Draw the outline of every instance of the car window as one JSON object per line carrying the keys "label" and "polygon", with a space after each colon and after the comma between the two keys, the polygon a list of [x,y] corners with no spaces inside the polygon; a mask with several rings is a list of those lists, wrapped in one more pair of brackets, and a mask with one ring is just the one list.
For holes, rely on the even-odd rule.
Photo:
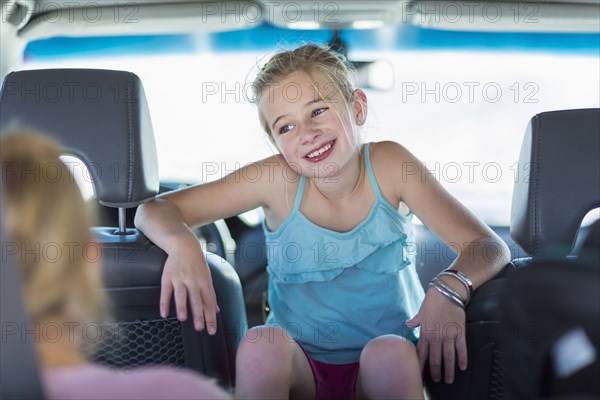
{"label": "car window", "polygon": [[[488,36],[468,41],[457,36],[455,45],[439,45],[439,37],[420,43],[402,41],[394,46],[386,46],[386,36],[397,34],[386,29],[369,31],[344,31],[349,44],[349,58],[356,60],[385,60],[394,70],[393,88],[385,91],[366,89],[369,102],[369,117],[361,135],[364,141],[394,140],[403,144],[420,158],[441,183],[488,224],[505,226],[509,224],[512,187],[518,177],[516,165],[522,139],[528,120],[538,112],[562,109],[600,107],[600,61],[597,43],[584,35],[574,35],[570,44],[564,38],[569,35],[538,35],[537,42],[529,35]],[[25,68],[73,67],[119,69],[135,72],[142,79],[150,106],[158,150],[161,179],[170,181],[203,182],[219,179],[227,173],[275,152],[259,124],[255,105],[251,103],[250,85],[257,70],[275,51],[309,40],[325,43],[333,33],[328,31],[307,32],[269,28],[280,35],[269,42],[258,27],[250,32],[191,36],[140,38],[133,40],[86,38],[76,39],[76,51],[58,55],[51,49],[66,38],[33,42],[28,48]],[[248,47],[243,37],[257,39],[257,44]]]}

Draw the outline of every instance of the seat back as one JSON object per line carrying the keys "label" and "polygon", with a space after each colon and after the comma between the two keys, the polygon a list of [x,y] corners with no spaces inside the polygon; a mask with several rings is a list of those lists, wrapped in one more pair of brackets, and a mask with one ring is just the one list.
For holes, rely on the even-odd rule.
{"label": "seat back", "polygon": [[579,255],[570,256],[583,218],[589,211],[600,206],[600,109],[585,109],[542,113],[532,118],[525,136],[519,162],[520,171],[525,174],[515,185],[512,208],[511,235],[532,257],[514,260],[520,271],[509,279],[501,300],[502,330],[502,349],[507,398],[535,398],[549,396],[600,396],[600,386],[596,377],[600,375],[600,275],[599,221],[588,229],[589,238],[585,241]]}
{"label": "seat back", "polygon": [[67,154],[76,156],[87,165],[98,203],[123,211],[119,227],[97,227],[93,229],[98,241],[103,264],[104,288],[111,299],[115,322],[91,331],[86,339],[96,345],[95,361],[124,368],[152,364],[165,364],[186,366],[215,378],[224,386],[233,386],[236,349],[246,331],[246,319],[240,283],[232,267],[218,256],[207,256],[220,309],[216,336],[195,332],[191,321],[180,323],[176,320],[173,306],[169,318],[161,319],[159,315],[160,285],[166,254],[152,243],[138,230],[125,228],[124,210],[153,199],[159,189],[157,157],[149,111],[142,84],[135,74],[121,71],[70,69],[17,71],[8,75],[3,83],[1,94],[0,132],[19,128],[43,132],[57,138]]}
{"label": "seat back", "polygon": [[[571,251],[582,219],[588,211],[600,204],[598,193],[600,178],[598,131],[599,110],[573,110],[539,114],[534,117],[527,128],[519,162],[518,179],[515,185],[511,218],[511,236],[519,247],[536,257],[550,258],[557,257],[562,258]],[[512,373],[505,368],[506,360],[518,354],[514,352],[515,346],[507,345],[506,338],[514,336],[513,331],[505,328],[501,320],[502,314],[500,304],[507,285],[513,278],[515,269],[535,262],[532,258],[514,259],[499,275],[476,290],[466,311],[466,333],[469,368],[465,371],[457,371],[454,384],[434,383],[425,368],[425,382],[433,399],[488,399],[505,398],[506,387],[513,384],[511,380],[523,379],[524,372]]]}
{"label": "seat back", "polygon": [[502,334],[500,323],[499,301],[508,279],[515,271],[513,264],[508,264],[497,276],[479,287],[474,293],[470,303],[465,310],[466,317],[465,332],[467,346],[468,364],[466,371],[459,370],[455,365],[455,378],[453,384],[446,384],[443,379],[435,383],[431,377],[428,364],[424,370],[424,381],[430,398],[443,400],[452,399],[459,400],[504,399],[504,379],[502,371],[502,354],[499,344]]}

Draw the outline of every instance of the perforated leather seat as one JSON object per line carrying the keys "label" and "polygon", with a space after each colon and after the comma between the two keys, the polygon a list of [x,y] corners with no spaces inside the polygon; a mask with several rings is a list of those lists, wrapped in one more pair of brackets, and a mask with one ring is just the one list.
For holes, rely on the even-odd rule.
{"label": "perforated leather seat", "polygon": [[[86,164],[92,177],[96,197],[100,204],[121,209],[134,207],[153,198],[159,189],[157,158],[150,115],[142,84],[136,75],[128,72],[102,70],[59,69],[14,72],[8,75],[3,83],[1,95],[0,131],[21,128],[47,133],[61,141],[66,153],[76,156]],[[237,274],[227,262],[213,254],[207,257],[220,309],[216,336],[195,332],[191,322],[180,323],[173,317],[161,319],[159,315],[160,282],[166,254],[135,229],[125,229],[124,222],[121,231],[115,227],[94,227],[100,247],[103,264],[104,287],[112,302],[116,323],[103,326],[96,361],[119,367],[128,367],[152,364],[167,364],[185,366],[216,378],[224,386],[234,386],[235,354],[247,326],[242,292]],[[171,316],[175,315],[173,306]]]}

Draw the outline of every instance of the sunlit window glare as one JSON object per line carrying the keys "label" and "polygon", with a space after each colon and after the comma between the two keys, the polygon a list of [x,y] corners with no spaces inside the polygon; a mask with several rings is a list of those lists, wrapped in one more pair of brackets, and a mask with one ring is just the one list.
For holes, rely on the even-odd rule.
{"label": "sunlit window glare", "polygon": [[[366,90],[369,103],[369,117],[362,133],[364,141],[394,140],[404,145],[424,162],[435,178],[468,207],[490,224],[509,225],[512,186],[518,178],[516,165],[523,136],[529,119],[540,112],[562,109],[600,107],[599,57],[562,54],[482,52],[401,51],[352,54],[355,59],[380,59],[389,61],[394,69],[394,88],[385,92]],[[138,73],[144,85],[152,117],[159,158],[160,178],[168,181],[203,182],[215,180],[246,164],[275,153],[258,122],[256,106],[248,101],[251,83],[258,67],[271,55],[266,53],[203,53],[189,54],[29,62],[27,69],[60,67],[122,69]]]}
{"label": "sunlit window glare", "polygon": [[72,156],[63,155],[59,159],[64,163],[76,182],[81,192],[83,197],[86,201],[90,199],[94,196],[94,189],[93,185],[94,181],[94,177],[83,162],[77,158]]}

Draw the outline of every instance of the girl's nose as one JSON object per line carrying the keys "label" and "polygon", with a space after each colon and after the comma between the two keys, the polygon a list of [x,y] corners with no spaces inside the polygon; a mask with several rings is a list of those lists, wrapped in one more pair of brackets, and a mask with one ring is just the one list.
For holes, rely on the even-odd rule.
{"label": "girl's nose", "polygon": [[310,123],[305,123],[300,128],[301,130],[300,135],[302,144],[308,144],[312,142],[321,135],[322,132],[320,128],[314,124]]}

